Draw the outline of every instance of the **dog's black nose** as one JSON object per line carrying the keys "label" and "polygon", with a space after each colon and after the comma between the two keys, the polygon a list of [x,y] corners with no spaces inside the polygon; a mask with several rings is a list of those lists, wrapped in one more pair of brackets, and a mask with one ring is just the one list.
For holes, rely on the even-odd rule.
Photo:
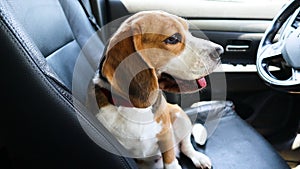
{"label": "dog's black nose", "polygon": [[209,55],[212,60],[220,60],[220,56],[224,51],[222,46],[218,45],[216,45],[212,50],[210,54],[211,55]]}
{"label": "dog's black nose", "polygon": [[223,47],[219,45],[216,44],[209,55],[212,60],[220,60],[220,56],[224,51]]}
{"label": "dog's black nose", "polygon": [[215,47],[215,49],[219,56],[220,55],[224,53],[224,50],[222,46],[218,45]]}

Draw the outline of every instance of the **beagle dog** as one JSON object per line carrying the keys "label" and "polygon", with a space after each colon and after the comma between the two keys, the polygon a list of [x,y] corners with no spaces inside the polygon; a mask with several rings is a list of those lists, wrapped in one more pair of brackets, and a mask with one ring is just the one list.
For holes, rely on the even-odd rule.
{"label": "beagle dog", "polygon": [[95,87],[95,94],[99,110],[96,116],[99,121],[113,134],[120,143],[135,159],[140,168],[156,168],[177,169],[181,168],[176,157],[177,149],[190,158],[197,168],[211,168],[211,163],[209,158],[205,155],[195,150],[192,145],[190,140],[192,128],[191,121],[184,111],[177,105],[168,103],[162,93],[162,91],[177,93],[190,93],[198,91],[206,86],[205,76],[212,72],[220,62],[219,55],[223,53],[223,49],[221,46],[206,40],[193,37],[188,30],[188,24],[183,18],[161,11],[145,11],[134,14],[124,21],[109,41],[99,67],[93,80]]}

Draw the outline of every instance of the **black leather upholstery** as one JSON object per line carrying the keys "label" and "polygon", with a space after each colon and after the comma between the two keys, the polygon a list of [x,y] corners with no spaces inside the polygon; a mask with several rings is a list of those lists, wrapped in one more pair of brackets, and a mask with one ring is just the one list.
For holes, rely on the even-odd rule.
{"label": "black leather upholstery", "polygon": [[[0,0],[0,35],[1,43],[0,47],[1,97],[1,111],[0,126],[1,138],[8,151],[14,168],[64,168],[89,168],[136,168],[135,162],[131,159],[111,154],[101,148],[87,135],[82,126],[101,141],[110,146],[114,147],[113,142],[89,121],[85,116],[85,110],[75,107],[69,92],[72,88],[72,78],[76,61],[79,55],[84,54],[85,63],[89,66],[90,76],[80,76],[83,84],[80,89],[84,93],[87,89],[87,82],[93,75],[93,70],[97,67],[99,56],[104,46],[98,37],[94,36],[92,45],[85,45],[95,32],[77,0]],[[244,168],[288,168],[285,162],[281,159],[267,142],[232,111],[226,108],[226,113],[216,131],[208,141],[203,150],[212,160],[215,169]],[[182,158],[181,162],[185,168],[193,168],[189,160]],[[194,112],[196,110],[188,110]]]}
{"label": "black leather upholstery", "polygon": [[[0,47],[1,57],[0,69],[2,73],[1,88],[5,90],[1,95],[1,100],[3,98],[0,122],[3,139],[9,153],[14,168],[73,168],[135,168],[135,164],[132,159],[123,158],[112,154],[102,149],[94,143],[82,128],[83,124],[101,138],[101,134],[83,118],[81,114],[66,97],[66,91],[55,84],[52,80],[58,76],[65,83],[67,87],[70,87],[74,60],[76,60],[81,48],[94,31],[83,13],[78,1],[72,0],[66,0],[58,1],[54,0],[46,1],[34,1],[26,0],[12,1],[0,0],[0,35],[1,43]],[[51,24],[44,28],[36,22],[47,22]],[[84,51],[87,56],[95,51]],[[26,18],[26,12],[22,13],[22,10],[17,8],[24,8],[23,11],[29,11]],[[54,60],[59,62],[56,63],[58,68],[53,67]],[[64,74],[57,70],[64,70],[69,73]],[[103,136],[103,140],[111,144]],[[62,21],[54,17],[61,17]],[[53,31],[57,29],[60,33]],[[34,17],[38,19],[30,20]],[[65,68],[64,64],[69,64]],[[97,65],[96,60],[93,64]],[[50,67],[45,64],[49,63]],[[35,16],[31,16],[34,12]],[[46,47],[48,43],[50,47]],[[38,35],[42,37],[33,36]]]}
{"label": "black leather upholstery", "polygon": [[[289,168],[285,161],[280,157],[272,146],[259,134],[236,114],[233,108],[234,105],[230,102],[212,102],[199,109],[195,108],[186,110],[187,113],[191,115],[198,112],[197,121],[208,126],[213,123],[216,118],[207,121],[207,117],[209,113],[215,113],[217,112],[210,110],[213,108],[220,110],[216,114],[222,114],[222,116],[217,127],[204,146],[199,146],[193,141],[192,141],[195,148],[199,151],[203,152],[211,158],[213,167],[215,169],[256,169],[260,168],[267,169],[287,169]],[[182,166],[187,169],[194,168],[189,159],[188,159],[183,155],[181,155],[181,160]]]}

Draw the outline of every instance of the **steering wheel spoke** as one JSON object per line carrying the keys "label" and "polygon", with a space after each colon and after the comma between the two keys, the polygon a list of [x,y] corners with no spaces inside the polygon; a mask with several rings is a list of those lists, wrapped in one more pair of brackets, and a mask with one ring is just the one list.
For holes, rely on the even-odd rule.
{"label": "steering wheel spoke", "polygon": [[292,69],[292,75],[291,80],[297,83],[298,84],[300,84],[300,70]]}
{"label": "steering wheel spoke", "polygon": [[273,44],[269,44],[264,46],[261,51],[262,52],[258,53],[259,57],[261,61],[265,59],[266,59],[280,55],[283,48],[283,42],[281,41],[279,41]]}

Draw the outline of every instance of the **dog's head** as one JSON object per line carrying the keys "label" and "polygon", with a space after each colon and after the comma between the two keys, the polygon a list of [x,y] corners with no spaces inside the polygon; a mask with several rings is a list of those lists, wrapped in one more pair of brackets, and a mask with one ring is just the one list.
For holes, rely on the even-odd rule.
{"label": "dog's head", "polygon": [[183,19],[177,16],[161,11],[148,11],[138,13],[130,17],[122,23],[120,27],[111,38],[107,47],[104,61],[102,67],[99,71],[108,81],[116,92],[122,96],[128,98],[135,107],[147,107],[153,104],[157,97],[159,88],[168,92],[183,93],[195,92],[206,86],[204,77],[213,71],[213,70],[220,61],[219,56],[223,51],[222,47],[209,41],[193,37],[189,31],[187,22]]}

